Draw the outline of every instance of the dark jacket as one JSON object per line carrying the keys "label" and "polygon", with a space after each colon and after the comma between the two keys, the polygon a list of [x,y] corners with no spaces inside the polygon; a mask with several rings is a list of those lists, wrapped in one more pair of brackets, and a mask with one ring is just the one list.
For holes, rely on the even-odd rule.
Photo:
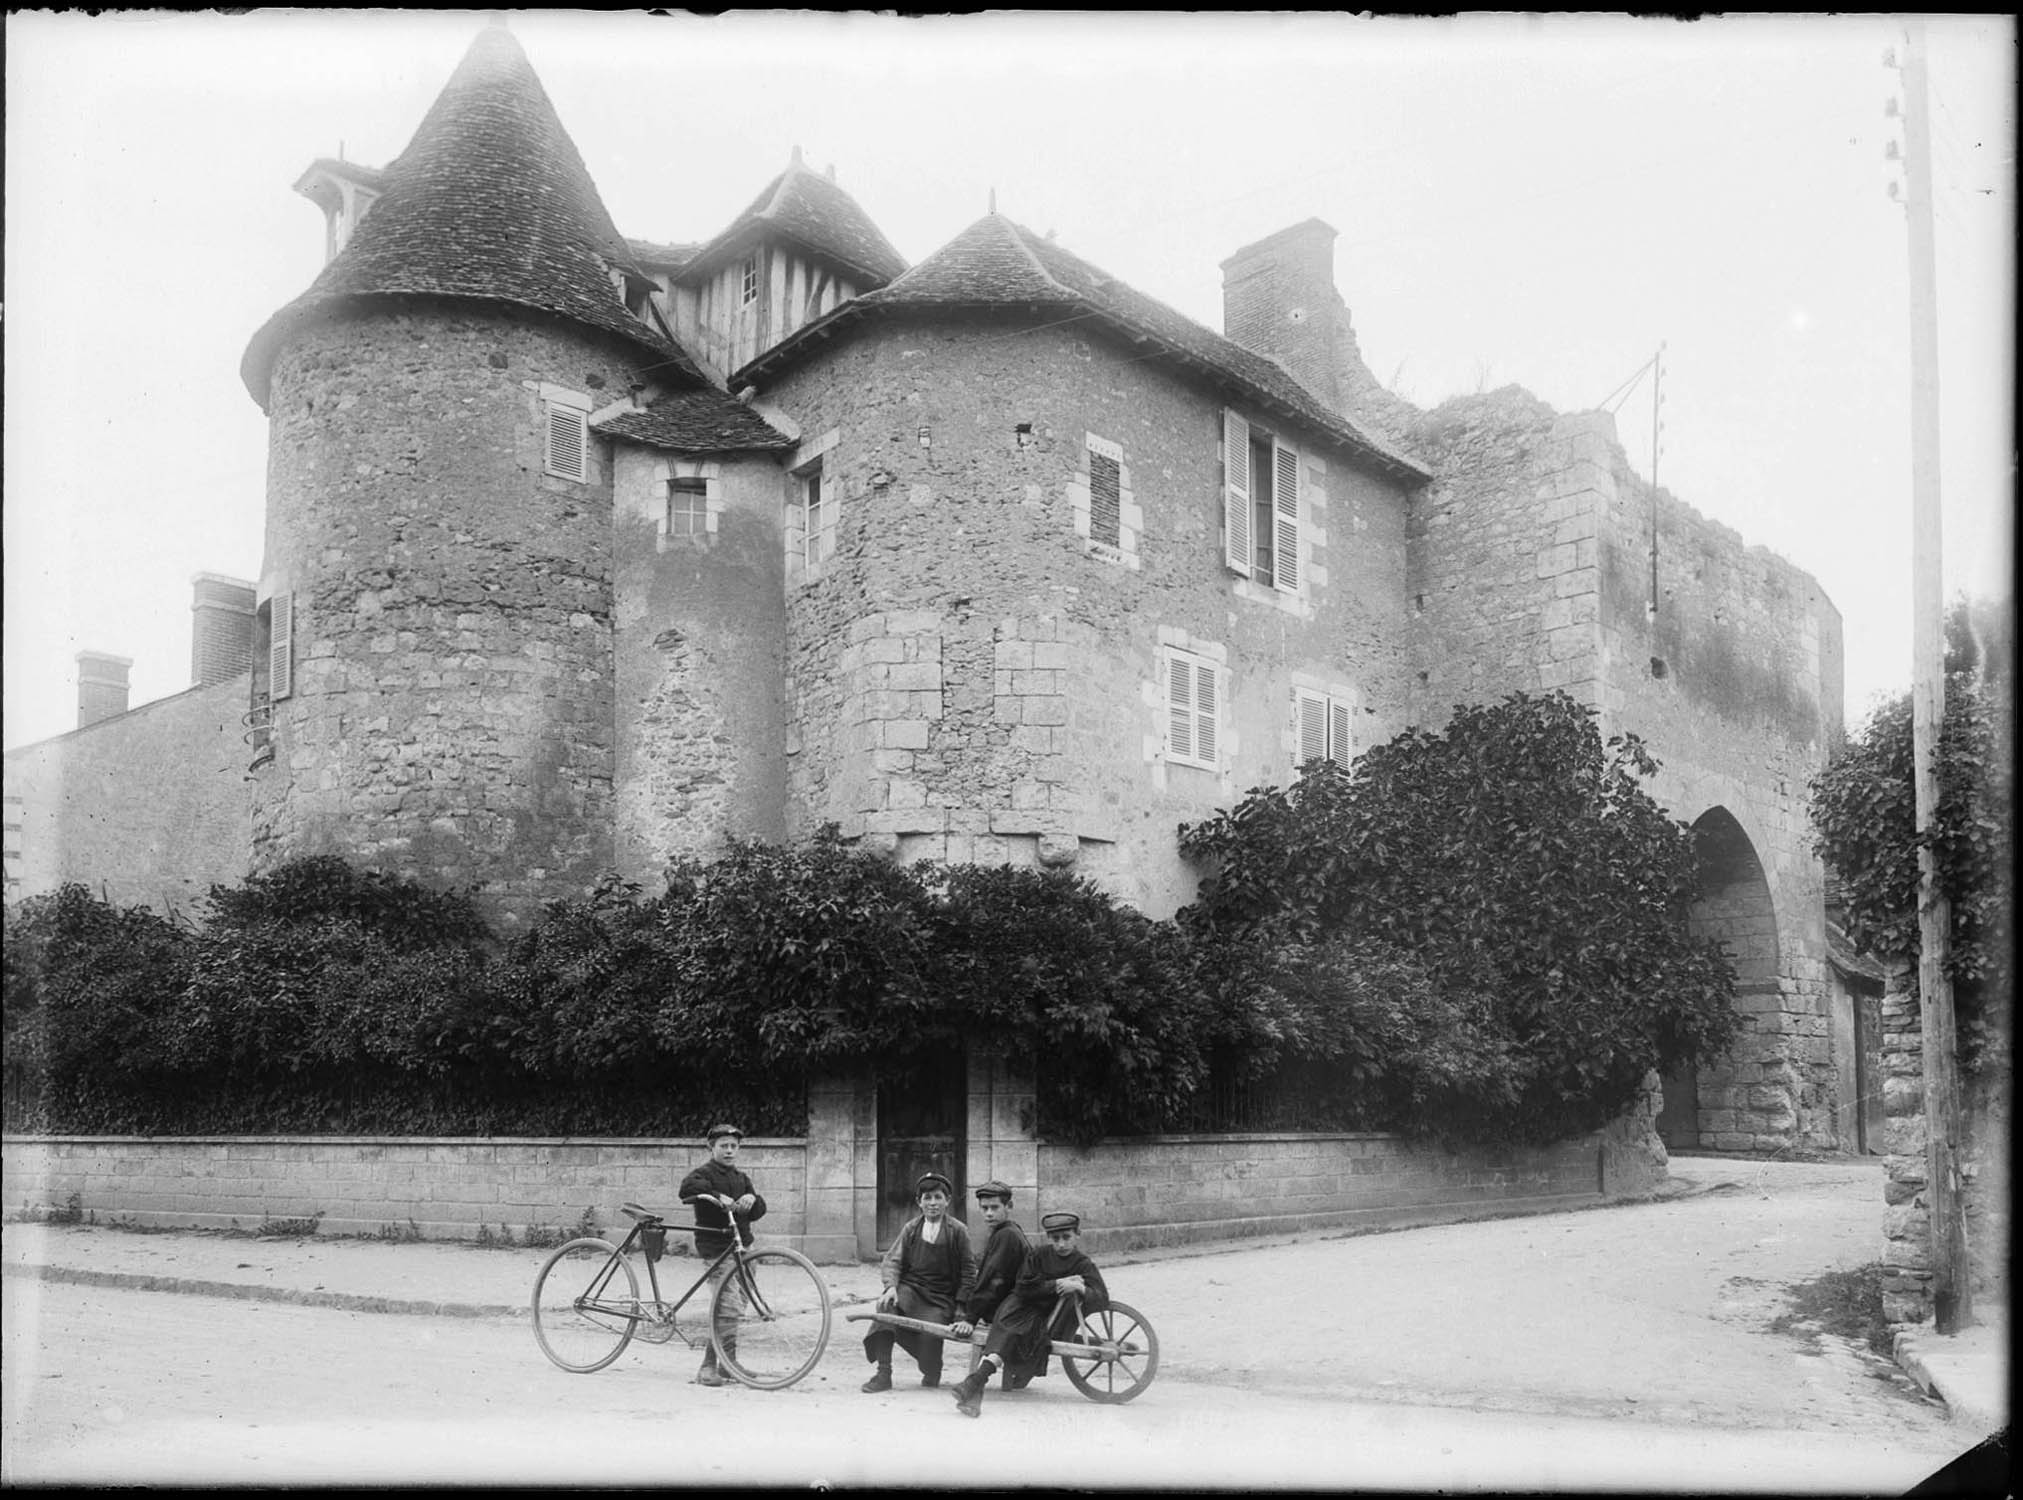
{"label": "dark jacket", "polygon": [[737,1224],[744,1244],[749,1247],[755,1238],[750,1224],[766,1214],[766,1201],[757,1194],[750,1178],[738,1168],[721,1163],[712,1158],[690,1172],[680,1184],[679,1199],[693,1208],[697,1223],[705,1227],[696,1231],[696,1247],[699,1255],[713,1258],[729,1247],[731,1222],[722,1207],[704,1195],[722,1195],[734,1200],[752,1192],[755,1200],[749,1213],[737,1215]]}
{"label": "dark jacket", "polygon": [[1017,1282],[1028,1253],[1028,1245],[1021,1227],[1016,1221],[1008,1219],[992,1226],[979,1259],[975,1288],[965,1305],[964,1317],[972,1323],[989,1321]]}

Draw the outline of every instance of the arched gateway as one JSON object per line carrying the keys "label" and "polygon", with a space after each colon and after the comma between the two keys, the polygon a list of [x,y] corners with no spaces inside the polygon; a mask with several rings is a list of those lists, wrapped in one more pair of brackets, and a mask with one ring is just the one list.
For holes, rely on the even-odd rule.
{"label": "arched gateway", "polygon": [[1721,940],[1734,966],[1743,1031],[1725,1058],[1696,1070],[1680,1068],[1665,1077],[1658,1130],[1668,1149],[1755,1150],[1788,1144],[1797,1128],[1800,1073],[1790,1052],[1797,1035],[1785,1018],[1779,978],[1779,951],[1776,916],[1763,866],[1747,833],[1727,809],[1715,806],[1693,824],[1700,865],[1701,893],[1689,920],[1693,935]]}

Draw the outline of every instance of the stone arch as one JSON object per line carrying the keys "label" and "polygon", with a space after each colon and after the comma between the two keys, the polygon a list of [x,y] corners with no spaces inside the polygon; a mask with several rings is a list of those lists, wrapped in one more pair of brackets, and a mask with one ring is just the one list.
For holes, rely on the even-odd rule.
{"label": "stone arch", "polygon": [[1679,1069],[1666,1077],[1658,1130],[1669,1149],[1749,1150],[1788,1143],[1796,1127],[1799,1078],[1786,1044],[1777,917],[1766,872],[1748,832],[1727,808],[1716,805],[1692,824],[1700,864],[1701,892],[1688,921],[1693,935],[1721,940],[1735,968],[1743,1032],[1726,1057],[1696,1070]]}

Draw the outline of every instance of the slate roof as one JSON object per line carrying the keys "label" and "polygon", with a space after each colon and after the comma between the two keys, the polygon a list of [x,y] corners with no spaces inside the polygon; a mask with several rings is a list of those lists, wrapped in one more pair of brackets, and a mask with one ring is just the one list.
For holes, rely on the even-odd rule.
{"label": "slate roof", "polygon": [[863,294],[787,338],[734,375],[733,386],[764,381],[813,349],[850,320],[907,309],[1020,307],[1093,322],[1177,366],[1235,399],[1299,422],[1380,471],[1412,483],[1431,478],[1428,468],[1319,402],[1281,366],[1208,329],[1011,220],[993,213],[966,228],[953,240],[883,288]]}
{"label": "slate roof", "polygon": [[903,259],[854,199],[827,177],[802,166],[797,154],[787,169],[774,179],[726,229],[706,243],[684,270],[683,280],[705,275],[767,231],[785,235],[859,273],[871,285],[882,287],[907,269]]}
{"label": "slate roof", "polygon": [[632,316],[611,276],[614,269],[639,282],[650,281],[613,225],[584,164],[515,37],[496,24],[480,32],[402,154],[384,172],[384,193],[305,294],[277,313],[254,337],[242,362],[242,378],[263,407],[274,359],[293,326],[329,308],[383,295],[469,298],[533,309],[620,336],[660,357],[654,378],[702,385],[708,382],[676,345]]}
{"label": "slate roof", "polygon": [[626,244],[634,260],[645,269],[678,269],[694,258],[700,246],[693,243],[675,244],[628,238]]}
{"label": "slate roof", "polygon": [[795,440],[773,428],[757,413],[714,388],[676,393],[656,400],[645,411],[622,412],[593,424],[600,434],[674,452],[694,454],[792,448]]}

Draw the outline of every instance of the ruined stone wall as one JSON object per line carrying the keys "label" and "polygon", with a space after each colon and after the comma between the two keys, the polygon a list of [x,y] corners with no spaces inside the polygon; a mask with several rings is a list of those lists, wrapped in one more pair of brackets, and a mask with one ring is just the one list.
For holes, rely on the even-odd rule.
{"label": "ruined stone wall", "polygon": [[244,737],[248,681],[244,675],[147,704],[91,726],[6,752],[4,777],[8,822],[19,825],[18,852],[9,844],[7,900],[52,891],[65,882],[81,882],[118,905],[148,905],[162,911],[187,910],[215,883],[236,884],[246,876],[250,851],[250,789],[245,776],[250,750]]}
{"label": "ruined stone wall", "polygon": [[[1453,705],[1559,688],[1600,709],[1602,733],[1638,733],[1662,765],[1649,790],[1672,814],[1692,824],[1719,808],[1740,831],[1761,874],[1760,891],[1717,884],[1699,918],[1705,931],[1731,941],[1744,965],[1745,1037],[1701,1082],[1703,1143],[1734,1150],[1834,1144],[1838,1083],[1831,1048],[1821,865],[1811,851],[1803,790],[1840,731],[1840,616],[1809,575],[1666,496],[1656,497],[1659,609],[1650,617],[1653,495],[1631,471],[1605,415],[1562,416],[1516,389],[1448,401],[1418,424],[1415,442],[1438,476],[1413,502],[1410,590],[1421,721],[1438,725]],[[1772,952],[1758,970],[1756,950],[1767,941]]]}
{"label": "ruined stone wall", "polygon": [[[1839,1144],[1840,1072],[1832,1051],[1833,1004],[1827,962],[1823,868],[1812,849],[1805,788],[1841,734],[1842,693],[1839,614],[1814,578],[1636,477],[1613,443],[1599,524],[1603,724],[1643,735],[1663,767],[1650,788],[1659,801],[1688,822],[1722,808],[1745,833],[1761,869],[1775,923],[1768,988],[1744,995],[1745,1036],[1701,1081],[1701,1110],[1731,1109],[1733,1149],[1767,1149],[1794,1141],[1828,1149]],[[1657,608],[1650,612],[1653,510],[1657,547]],[[1751,931],[1730,942],[1738,955],[1750,953],[1763,934]]]}
{"label": "ruined stone wall", "polygon": [[261,597],[289,591],[294,599],[294,694],[275,706],[273,759],[259,771],[252,830],[256,868],[310,852],[338,852],[360,863],[478,887],[510,921],[546,900],[579,892],[611,865],[612,697],[611,488],[607,454],[593,437],[591,483],[545,475],[544,383],[603,401],[625,391],[633,371],[607,342],[564,325],[472,308],[412,303],[343,314],[299,331],[277,361],[271,394],[266,556]]}
{"label": "ruined stone wall", "polygon": [[1489,395],[1457,398],[1430,412],[1415,431],[1415,450],[1435,469],[1436,479],[1413,499],[1410,524],[1412,544],[1409,602],[1418,683],[1413,700],[1416,720],[1432,728],[1444,722],[1454,705],[1493,702],[1512,692],[1562,689],[1590,704],[1600,696],[1598,513],[1603,476],[1586,442],[1587,428],[1580,419],[1564,418],[1522,391],[1510,389]]}
{"label": "ruined stone wall", "polygon": [[[1281,433],[1302,447],[1304,596],[1283,595],[1233,575],[1222,562],[1221,401],[1091,332],[1004,322],[961,328],[876,324],[786,377],[765,398],[795,416],[803,440],[789,467],[820,463],[840,502],[833,552],[810,568],[792,509],[785,541],[788,630],[786,719],[790,833],[830,820],[905,857],[1070,865],[1143,910],[1162,915],[1192,897],[1194,877],[1177,858],[1174,827],[1292,774],[1294,682],[1351,701],[1358,745],[1386,738],[1405,722],[1408,676],[1402,627],[1405,541],[1402,493],[1339,463],[1299,432]],[[1166,756],[1166,651],[1176,647],[1220,668],[1218,770],[1176,764]],[[1121,452],[1118,544],[1091,538],[1089,436]]]}
{"label": "ruined stone wall", "polygon": [[[614,458],[613,565],[615,584],[615,859],[619,874],[657,895],[670,860],[719,854],[726,836],[784,839],[785,749],[781,691],[785,622],[782,591],[783,471],[771,457],[690,459],[621,444]],[[672,479],[699,480],[706,488],[699,528],[684,515],[670,517],[667,488]]]}

